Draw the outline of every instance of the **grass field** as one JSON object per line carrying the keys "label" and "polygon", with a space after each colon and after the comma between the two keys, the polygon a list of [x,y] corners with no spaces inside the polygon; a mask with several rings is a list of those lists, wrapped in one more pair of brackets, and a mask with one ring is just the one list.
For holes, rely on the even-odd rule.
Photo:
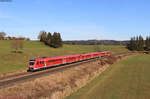
{"label": "grass field", "polygon": [[68,97],[65,98],[68,99],[150,99],[150,63],[149,58],[150,60],[150,55],[139,55],[137,56],[131,56],[118,62],[114,64],[110,67],[105,72],[90,83],[86,86],[82,88]]}
{"label": "grass field", "polygon": [[[28,61],[30,58],[44,56],[56,56],[70,54],[76,54],[80,53],[89,52],[95,51],[95,48],[93,46],[77,45],[65,45],[61,48],[57,48],[57,49],[46,46],[40,42],[30,41],[24,41],[24,46],[23,53],[14,53],[10,52],[14,50],[11,49],[11,45],[12,41],[0,41],[0,73],[13,72],[21,70],[26,70],[27,68]],[[109,50],[113,52],[114,54],[125,53],[129,51],[123,46],[100,46],[100,49],[103,50]]]}

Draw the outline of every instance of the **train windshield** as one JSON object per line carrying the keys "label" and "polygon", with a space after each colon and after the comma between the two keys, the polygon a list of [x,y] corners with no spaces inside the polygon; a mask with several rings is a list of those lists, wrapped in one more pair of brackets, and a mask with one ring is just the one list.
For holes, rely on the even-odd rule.
{"label": "train windshield", "polygon": [[29,65],[34,65],[34,62],[29,62]]}

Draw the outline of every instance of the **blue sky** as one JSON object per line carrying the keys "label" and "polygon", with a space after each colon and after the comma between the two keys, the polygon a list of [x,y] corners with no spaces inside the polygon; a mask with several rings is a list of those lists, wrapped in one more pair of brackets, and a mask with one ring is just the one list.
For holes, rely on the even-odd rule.
{"label": "blue sky", "polygon": [[0,31],[3,31],[7,33],[7,35],[14,36],[22,36],[29,37],[32,39],[36,39],[40,31],[43,30],[51,32],[61,32],[63,40],[76,40],[99,39],[104,39],[125,40],[130,39],[131,36],[140,35],[146,36],[150,34],[150,12],[149,14],[150,8],[150,0],[12,0],[12,2],[0,2]]}

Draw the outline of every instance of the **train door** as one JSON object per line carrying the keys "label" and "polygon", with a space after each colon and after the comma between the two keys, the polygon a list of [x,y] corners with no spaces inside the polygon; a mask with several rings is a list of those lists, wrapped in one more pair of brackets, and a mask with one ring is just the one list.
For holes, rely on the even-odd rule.
{"label": "train door", "polygon": [[67,60],[65,57],[63,60],[63,64],[66,64]]}
{"label": "train door", "polygon": [[39,68],[41,68],[45,67],[45,62],[43,60],[39,62]]}

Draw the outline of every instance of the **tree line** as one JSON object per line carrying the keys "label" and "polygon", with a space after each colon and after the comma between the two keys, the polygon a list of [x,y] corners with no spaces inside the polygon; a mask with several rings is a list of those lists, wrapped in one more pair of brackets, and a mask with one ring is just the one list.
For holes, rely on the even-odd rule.
{"label": "tree line", "polygon": [[127,44],[127,48],[132,51],[144,51],[142,50],[150,51],[150,36],[147,36],[145,40],[144,39],[142,36],[135,36],[137,37],[132,37],[129,42],[129,44]]}
{"label": "tree line", "polygon": [[41,31],[39,34],[38,39],[39,39],[41,43],[42,42],[46,45],[47,45],[51,47],[58,48],[63,46],[61,45],[63,45],[61,36],[59,32],[54,32],[53,34],[49,32]]}

